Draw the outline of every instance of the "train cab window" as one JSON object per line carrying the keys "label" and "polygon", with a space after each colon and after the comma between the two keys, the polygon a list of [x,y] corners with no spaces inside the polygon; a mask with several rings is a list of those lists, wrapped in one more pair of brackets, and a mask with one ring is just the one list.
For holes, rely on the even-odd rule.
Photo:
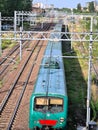
{"label": "train cab window", "polygon": [[48,99],[46,98],[40,97],[35,98],[35,99],[34,103],[35,101],[34,110],[38,111],[43,112],[46,106],[48,106]]}
{"label": "train cab window", "polygon": [[45,98],[47,97],[39,97],[41,98],[38,97],[36,98],[35,99],[34,110],[36,111],[43,112],[47,112],[47,111],[51,113],[53,113],[62,112],[63,110],[63,99],[61,98],[57,98],[49,97]]}
{"label": "train cab window", "polygon": [[51,112],[55,113],[56,112],[62,112],[63,110],[63,99],[59,98],[50,98],[50,100]]}
{"label": "train cab window", "polygon": [[61,69],[60,68],[59,62],[55,59],[49,59],[45,61],[44,69],[45,68],[57,69]]}

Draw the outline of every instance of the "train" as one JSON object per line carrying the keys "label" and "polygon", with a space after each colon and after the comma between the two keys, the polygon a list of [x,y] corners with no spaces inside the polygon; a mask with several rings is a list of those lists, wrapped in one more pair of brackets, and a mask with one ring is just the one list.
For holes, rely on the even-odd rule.
{"label": "train", "polygon": [[[67,121],[68,105],[68,99],[66,82],[65,75],[64,65],[62,55],[62,45],[61,41],[48,41],[48,43],[39,69],[38,76],[36,82],[34,86],[34,90],[30,98],[29,117],[29,130],[66,130]],[[57,24],[54,28],[54,32],[55,30],[60,32],[62,27],[62,25],[61,24]],[[58,37],[61,37],[61,35],[59,32]],[[52,33],[51,36],[49,37],[52,37]]]}

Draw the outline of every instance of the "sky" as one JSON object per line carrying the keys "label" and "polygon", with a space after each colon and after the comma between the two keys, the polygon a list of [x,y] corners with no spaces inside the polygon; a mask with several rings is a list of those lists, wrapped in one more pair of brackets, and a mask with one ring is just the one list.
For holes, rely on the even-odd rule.
{"label": "sky", "polygon": [[46,4],[47,2],[48,5],[53,4],[54,4],[54,7],[63,8],[63,7],[70,8],[76,8],[78,3],[81,3],[81,6],[84,6],[82,7],[86,6],[86,2],[90,2],[93,0],[33,0],[33,3],[40,2]]}

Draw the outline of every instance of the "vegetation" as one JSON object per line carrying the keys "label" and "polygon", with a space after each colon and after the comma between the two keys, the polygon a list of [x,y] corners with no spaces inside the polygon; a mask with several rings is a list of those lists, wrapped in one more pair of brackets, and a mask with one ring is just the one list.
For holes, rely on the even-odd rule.
{"label": "vegetation", "polygon": [[[80,3],[77,4],[77,8],[73,8],[73,11],[75,13],[95,13],[96,12],[95,9],[94,5],[94,1],[91,2],[90,1],[88,7],[82,7]],[[63,8],[61,9],[57,9],[57,10],[66,12],[71,13],[72,11],[71,9],[67,8]]]}
{"label": "vegetation", "polygon": [[[0,0],[0,11],[2,14],[2,16],[14,16],[14,12],[15,10],[18,11],[31,11],[32,9],[32,1],[34,0]],[[82,7],[80,3],[77,4],[77,8],[74,8],[73,11],[75,13],[85,13],[83,12],[88,13],[94,13],[95,11],[94,2],[92,1],[93,2],[89,2],[89,6],[87,7]],[[71,9],[67,8],[61,8],[63,9],[55,8],[56,10],[61,11],[67,12],[70,13],[71,11]]]}
{"label": "vegetation", "polygon": [[90,13],[95,12],[94,3],[93,1],[89,3],[89,7],[88,8]]}
{"label": "vegetation", "polygon": [[20,11],[24,10],[22,11],[31,11],[32,9],[32,0],[0,0],[0,11],[2,14],[2,16],[13,16],[14,14],[15,9],[17,12],[19,10]]}
{"label": "vegetation", "polygon": [[[68,96],[69,101],[68,116],[68,126],[71,126],[66,129],[71,130],[75,130],[77,125],[80,124],[85,125],[86,119],[85,121],[86,117],[86,99],[87,91],[86,93],[87,87],[87,83],[86,79],[84,75],[84,71],[82,70],[81,65],[82,65],[83,68],[84,66],[85,72],[86,77],[87,71],[84,63],[84,59],[83,58],[81,63],[80,65],[80,61],[77,59],[69,59],[71,58],[67,59],[65,57],[64,61],[66,77],[67,84]],[[75,50],[74,51],[74,52],[70,54],[70,56],[76,56],[80,54],[79,49]],[[69,54],[65,54],[63,55],[67,55],[69,56]],[[85,62],[87,62],[86,60]]]}
{"label": "vegetation", "polygon": [[[79,122],[80,125],[86,125],[86,109],[87,91],[88,73],[88,59],[72,59],[65,58],[64,61],[66,77],[68,92],[69,106],[68,111],[69,109],[68,118],[68,126],[71,126],[66,129],[70,130],[76,130],[76,126]],[[98,86],[97,88],[98,82],[98,74],[95,74],[95,72],[93,66],[92,67],[92,75],[91,94],[91,120],[98,121]],[[68,53],[64,53],[65,57],[66,55],[71,56],[83,56],[85,57],[89,55],[89,44],[86,44],[89,42],[83,43],[85,42],[72,42],[73,48],[73,52]],[[80,19],[79,22],[81,24],[74,25],[74,31],[79,32],[89,32],[90,30],[90,18],[83,18],[85,19]],[[93,54],[93,60],[92,62],[95,67],[97,67],[98,61],[96,58],[98,54],[98,43],[94,42],[93,45],[93,51],[92,56]],[[98,24],[95,22],[96,24],[93,25],[93,31],[96,31],[96,28],[98,28]],[[69,23],[69,31],[71,26]],[[96,81],[96,77],[97,79],[97,84]]]}
{"label": "vegetation", "polygon": [[3,84],[3,80],[0,80],[0,89],[1,89]]}
{"label": "vegetation", "polygon": [[77,6],[77,10],[80,12],[82,12],[82,8],[80,2]]}
{"label": "vegetation", "polygon": [[92,98],[91,102],[92,112],[93,113],[92,116],[92,120],[95,120],[95,122],[98,117],[98,100],[96,103]]}
{"label": "vegetation", "polygon": [[11,40],[3,40],[2,43],[2,50],[6,49],[7,48],[11,48],[16,45],[16,42]]}

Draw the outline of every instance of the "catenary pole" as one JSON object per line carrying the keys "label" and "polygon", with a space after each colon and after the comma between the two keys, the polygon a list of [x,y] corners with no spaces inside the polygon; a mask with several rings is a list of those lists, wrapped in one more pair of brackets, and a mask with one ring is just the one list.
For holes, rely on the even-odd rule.
{"label": "catenary pole", "polygon": [[16,11],[14,11],[14,31],[15,35],[14,36],[16,41],[16,21],[17,23],[16,15]]}
{"label": "catenary pole", "polygon": [[22,58],[22,41],[21,37],[22,33],[21,34],[22,30],[22,27],[20,27],[20,62]]}
{"label": "catenary pole", "polygon": [[92,39],[92,35],[93,21],[93,16],[91,16],[91,20],[90,31],[90,37],[89,50],[89,60],[88,73],[88,82],[87,95],[87,118],[86,125],[87,129],[89,129],[90,115],[90,107],[91,93],[91,76],[92,62],[92,41],[93,43]]}

